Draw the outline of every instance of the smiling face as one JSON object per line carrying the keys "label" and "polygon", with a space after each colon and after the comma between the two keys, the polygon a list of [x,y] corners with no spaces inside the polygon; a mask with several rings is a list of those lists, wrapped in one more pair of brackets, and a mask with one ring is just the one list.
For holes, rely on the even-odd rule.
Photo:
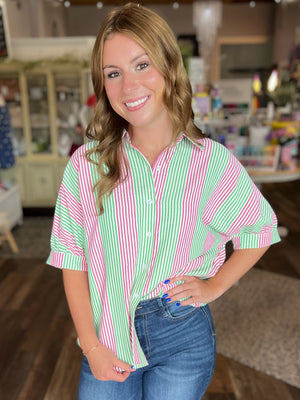
{"label": "smiling face", "polygon": [[145,49],[128,36],[119,33],[115,33],[108,36],[104,44],[103,53],[103,65],[104,85],[107,97],[114,111],[127,121],[132,132],[136,129],[143,128],[155,129],[163,124],[169,123],[169,117],[163,99],[165,88],[165,81],[162,75],[153,64]]}

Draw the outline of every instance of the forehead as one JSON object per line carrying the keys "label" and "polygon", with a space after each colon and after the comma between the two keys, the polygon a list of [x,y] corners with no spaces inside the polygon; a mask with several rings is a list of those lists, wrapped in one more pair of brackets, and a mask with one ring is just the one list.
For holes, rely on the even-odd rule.
{"label": "forehead", "polygon": [[146,53],[145,47],[143,47],[135,40],[128,35],[121,33],[111,33],[106,39],[103,46],[103,60],[104,64],[108,59],[121,59],[128,60],[132,57],[135,57],[136,55]]}

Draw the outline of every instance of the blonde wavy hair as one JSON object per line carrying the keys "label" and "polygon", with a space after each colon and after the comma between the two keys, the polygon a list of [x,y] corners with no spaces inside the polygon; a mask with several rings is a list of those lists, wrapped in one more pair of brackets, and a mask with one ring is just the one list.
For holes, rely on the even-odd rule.
{"label": "blonde wavy hair", "polygon": [[191,87],[176,39],[168,24],[157,14],[149,9],[133,3],[129,3],[111,11],[104,20],[97,36],[93,50],[91,64],[92,78],[97,104],[92,118],[87,128],[87,137],[97,141],[97,145],[86,153],[87,160],[95,163],[93,155],[95,153],[99,155],[97,164],[100,178],[96,186],[100,214],[104,212],[103,201],[104,195],[110,195],[115,187],[127,177],[121,177],[121,158],[123,157],[121,149],[122,138],[124,129],[128,129],[128,122],[118,115],[112,108],[107,98],[104,86],[104,78],[102,69],[103,47],[108,36],[114,33],[121,33],[135,40],[139,45],[145,49],[153,63],[163,76],[165,80],[164,102],[173,126],[174,142],[182,131],[194,141],[204,136],[201,131],[195,125],[193,121],[194,116],[191,105],[192,95]]}

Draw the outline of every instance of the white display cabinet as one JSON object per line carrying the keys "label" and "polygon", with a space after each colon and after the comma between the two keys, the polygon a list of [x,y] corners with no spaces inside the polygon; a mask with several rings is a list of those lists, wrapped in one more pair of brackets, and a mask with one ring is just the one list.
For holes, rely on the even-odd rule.
{"label": "white display cabinet", "polygon": [[18,184],[22,206],[27,207],[53,207],[55,203],[64,168],[72,151],[82,144],[84,140],[80,123],[80,110],[89,96],[90,80],[90,71],[83,63],[66,61],[13,62],[0,62],[0,90],[9,108],[13,130],[13,137],[16,160],[16,165],[6,170],[1,170],[1,180],[8,181]]}

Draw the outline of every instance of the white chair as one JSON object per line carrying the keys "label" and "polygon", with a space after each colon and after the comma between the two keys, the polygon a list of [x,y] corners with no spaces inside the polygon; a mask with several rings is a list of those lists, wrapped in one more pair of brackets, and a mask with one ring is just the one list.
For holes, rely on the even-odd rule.
{"label": "white chair", "polygon": [[19,254],[19,249],[13,235],[10,230],[10,222],[8,218],[7,217],[6,213],[2,212],[0,212],[0,244],[5,241],[7,241],[13,253],[17,254],[18,252]]}

